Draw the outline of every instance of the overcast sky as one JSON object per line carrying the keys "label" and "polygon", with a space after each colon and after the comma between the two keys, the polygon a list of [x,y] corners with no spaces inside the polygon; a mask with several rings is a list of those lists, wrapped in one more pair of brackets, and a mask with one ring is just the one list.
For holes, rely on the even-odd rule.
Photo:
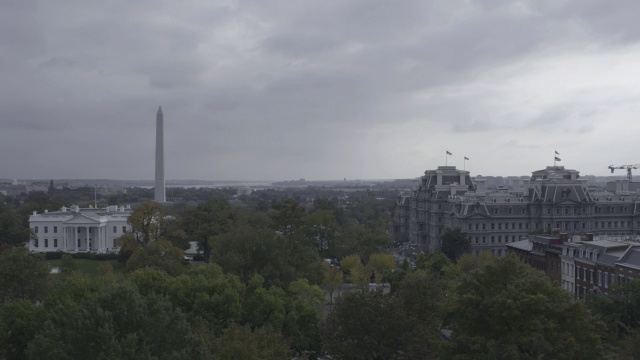
{"label": "overcast sky", "polygon": [[553,163],[554,150],[560,152],[561,164],[586,174],[608,175],[607,165],[640,164],[640,1],[562,0],[503,1],[275,0],[180,0],[90,0],[0,0],[0,178],[81,178],[152,179],[154,175],[155,115],[159,104],[164,109],[166,178],[222,180],[411,178],[445,163],[445,150],[452,152],[447,164],[461,167],[467,155],[466,169],[474,175],[526,175]]}

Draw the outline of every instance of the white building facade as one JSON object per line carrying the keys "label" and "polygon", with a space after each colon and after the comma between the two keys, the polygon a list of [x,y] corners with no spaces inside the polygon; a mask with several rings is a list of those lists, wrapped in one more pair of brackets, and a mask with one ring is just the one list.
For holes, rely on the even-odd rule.
{"label": "white building facade", "polygon": [[53,252],[58,251],[74,253],[83,252],[106,253],[116,252],[119,248],[116,239],[125,233],[130,232],[131,228],[127,221],[132,209],[128,206],[109,206],[105,208],[81,208],[75,205],[68,208],[63,206],[59,211],[52,212],[46,211],[39,214],[35,211],[29,218],[30,229],[37,239],[30,240],[28,247],[31,252]]}

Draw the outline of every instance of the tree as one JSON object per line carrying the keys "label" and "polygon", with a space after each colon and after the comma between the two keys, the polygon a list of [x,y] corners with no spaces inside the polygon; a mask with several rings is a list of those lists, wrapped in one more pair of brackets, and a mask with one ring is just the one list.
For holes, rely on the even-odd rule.
{"label": "tree", "polygon": [[620,339],[624,339],[630,336],[637,338],[640,330],[640,279],[613,285],[607,294],[601,293],[593,293],[587,296],[586,302],[590,309],[604,320],[608,330],[610,339],[615,342]]}
{"label": "tree", "polygon": [[318,355],[321,352],[322,344],[320,337],[318,324],[322,317],[322,306],[324,303],[324,293],[321,288],[316,285],[312,285],[305,279],[298,279],[290,284],[287,290],[286,315],[285,322],[282,330],[282,334],[291,340],[291,345],[297,354],[305,353],[309,353]]}
{"label": "tree", "polygon": [[41,307],[28,300],[17,300],[0,307],[0,358],[13,359],[26,359],[25,352],[28,344],[35,336],[45,319],[45,310]]}
{"label": "tree", "polygon": [[582,303],[573,301],[567,293],[548,279],[545,275],[521,263],[512,256],[497,259],[491,264],[462,278],[457,290],[457,296],[453,297],[451,309],[450,328],[453,332],[452,358],[467,359],[539,359],[543,358],[566,359],[600,359],[604,355],[601,342],[604,326]]}
{"label": "tree", "polygon": [[30,255],[27,249],[22,247],[13,247],[0,254],[0,305],[9,302],[21,299],[26,299],[34,301],[42,299],[46,295],[48,287],[48,281],[50,269],[43,256],[39,254],[35,255]]}
{"label": "tree", "polygon": [[287,198],[282,202],[272,207],[277,211],[272,216],[274,228],[278,233],[286,237],[298,231],[300,227],[302,219],[305,214],[305,209],[301,206],[299,202],[293,199]]}
{"label": "tree", "polygon": [[44,305],[47,310],[47,319],[42,324],[34,339],[28,344],[26,354],[29,359],[173,359],[203,358],[203,344],[191,334],[189,325],[184,314],[173,306],[165,297],[152,293],[144,296],[128,282],[109,284],[92,281],[83,287],[77,287],[83,283],[70,284],[75,288],[76,296],[68,296],[68,291],[60,291],[54,296],[49,297]]}
{"label": "tree", "polygon": [[335,258],[335,244],[334,242],[339,233],[340,228],[336,222],[334,214],[328,210],[318,210],[306,216],[301,220],[303,234],[309,245],[317,251],[322,258]]}
{"label": "tree", "polygon": [[0,202],[0,254],[5,249],[11,246],[23,246],[35,236],[27,225],[21,220],[19,216],[11,207]]}
{"label": "tree", "polygon": [[61,258],[60,267],[60,269],[61,273],[66,275],[78,270],[77,266],[74,260],[70,254],[63,254]]}
{"label": "tree", "polygon": [[322,266],[324,275],[322,284],[324,289],[328,292],[329,298],[329,304],[333,305],[334,294],[335,290],[342,286],[344,282],[343,273],[339,267],[330,265],[326,262],[323,261]]}
{"label": "tree", "polygon": [[344,272],[348,277],[348,280],[354,284],[360,287],[364,287],[368,280],[366,277],[364,265],[363,265],[359,255],[352,255],[346,257],[341,260],[341,267]]}
{"label": "tree", "polygon": [[161,240],[150,243],[145,246],[135,250],[126,264],[125,271],[132,272],[138,269],[146,267],[153,267],[165,271],[169,274],[174,276],[183,272],[185,268],[184,261],[184,253],[181,249],[174,247],[172,242]]}
{"label": "tree", "polygon": [[133,210],[127,221],[131,225],[132,231],[124,234],[118,239],[120,247],[119,261],[124,262],[138,249],[158,241],[170,241],[173,245],[182,249],[188,248],[188,242],[186,234],[178,226],[179,224],[176,218],[167,214],[163,205],[157,202],[148,201]]}
{"label": "tree", "polygon": [[376,278],[375,281],[380,282],[383,277],[385,273],[393,269],[395,265],[395,259],[392,254],[386,253],[375,253],[370,256],[367,268],[375,271]]}
{"label": "tree", "polygon": [[268,327],[256,328],[253,330],[248,326],[244,326],[233,324],[226,330],[222,336],[215,340],[214,351],[214,355],[216,359],[225,360],[234,360],[238,359],[257,360],[265,359],[266,360],[287,359],[291,358],[291,351],[287,342],[275,329]]}
{"label": "tree", "polygon": [[144,246],[154,241],[158,241],[162,236],[166,235],[165,213],[164,210],[163,205],[157,202],[148,201],[133,210],[127,220],[132,228],[132,232],[129,234],[138,245]]}
{"label": "tree", "polygon": [[213,242],[220,236],[229,232],[238,225],[240,221],[239,215],[225,200],[214,200],[201,204],[194,209],[187,211],[183,219],[183,227],[188,237],[192,240],[198,242],[198,247],[203,253],[205,263],[209,263],[211,255],[211,250]]}
{"label": "tree", "polygon": [[[431,296],[429,291],[423,292],[422,289],[429,290],[428,284],[407,297],[390,293],[385,295],[381,291],[355,292],[342,295],[338,300],[333,311],[328,314],[323,326],[323,334],[327,344],[327,353],[336,359],[427,359],[438,352],[440,339],[438,315],[429,316],[438,310],[428,307],[434,302],[438,302],[440,298]],[[416,292],[427,297],[411,299]],[[420,280],[410,285],[421,284]]]}
{"label": "tree", "polygon": [[367,225],[363,225],[352,219],[351,219],[336,240],[336,256],[339,258],[354,254],[358,254],[364,262],[367,262],[371,254],[382,251],[390,245],[390,237],[386,234],[386,230],[383,224],[379,222],[371,221]]}
{"label": "tree", "polygon": [[441,250],[451,261],[455,262],[461,255],[470,251],[470,242],[468,238],[466,233],[462,232],[461,228],[449,228],[444,233],[441,238]]}

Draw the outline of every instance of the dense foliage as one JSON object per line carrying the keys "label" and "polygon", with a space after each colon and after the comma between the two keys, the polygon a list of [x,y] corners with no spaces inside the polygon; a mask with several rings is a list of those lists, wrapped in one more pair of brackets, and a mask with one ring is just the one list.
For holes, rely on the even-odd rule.
{"label": "dense foliage", "polygon": [[[123,359],[290,359],[294,357],[312,359],[326,354],[335,359],[563,359],[637,358],[639,352],[640,282],[629,282],[613,289],[609,296],[594,295],[585,303],[576,301],[542,274],[510,257],[496,259],[488,253],[477,257],[466,254],[468,240],[460,230],[450,230],[443,235],[443,253],[419,256],[414,267],[393,255],[386,230],[390,203],[367,191],[348,197],[318,197],[304,204],[279,192],[267,191],[247,196],[241,204],[228,203],[225,192],[180,191],[181,196],[201,200],[195,205],[176,204],[167,206],[144,202],[136,206],[130,221],[133,231],[121,237],[123,269],[117,271],[101,257],[98,275],[85,275],[73,256],[57,253],[47,255],[60,261],[61,274],[51,275],[45,256],[29,254],[22,245],[30,236],[24,217],[32,210],[54,209],[61,197],[36,194],[21,200],[4,198],[0,216],[0,359],[63,359],[78,358]],[[197,241],[205,261],[194,265],[184,262],[185,241]]]}

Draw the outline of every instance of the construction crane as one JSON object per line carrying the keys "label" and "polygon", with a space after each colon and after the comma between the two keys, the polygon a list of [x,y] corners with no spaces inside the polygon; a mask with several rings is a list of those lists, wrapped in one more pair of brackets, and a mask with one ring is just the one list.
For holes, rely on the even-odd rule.
{"label": "construction crane", "polygon": [[627,171],[627,177],[630,183],[631,181],[632,183],[632,169],[638,169],[640,168],[640,164],[635,164],[631,165],[623,165],[617,166],[611,165],[608,167],[611,171],[613,174],[615,169],[626,169]]}

